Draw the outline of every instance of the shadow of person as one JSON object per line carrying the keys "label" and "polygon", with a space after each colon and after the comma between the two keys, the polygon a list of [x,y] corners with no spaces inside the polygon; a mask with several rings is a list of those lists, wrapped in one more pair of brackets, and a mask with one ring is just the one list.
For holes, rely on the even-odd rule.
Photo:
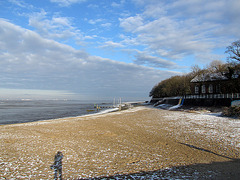
{"label": "shadow of person", "polygon": [[52,169],[54,169],[54,180],[57,180],[58,178],[58,172],[59,174],[59,179],[62,180],[62,162],[63,156],[62,152],[58,151],[54,158],[54,164],[49,167]]}
{"label": "shadow of person", "polygon": [[224,155],[218,154],[212,151],[202,148],[192,145],[184,143],[179,143],[181,144],[189,147],[192,148],[202,151],[204,151],[218,156],[226,158],[232,160],[237,160],[239,159],[232,158]]}

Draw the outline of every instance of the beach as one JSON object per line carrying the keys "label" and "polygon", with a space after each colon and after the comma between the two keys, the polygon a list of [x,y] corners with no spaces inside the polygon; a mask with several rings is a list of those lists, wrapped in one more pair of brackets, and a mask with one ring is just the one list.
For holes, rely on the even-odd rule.
{"label": "beach", "polygon": [[19,124],[5,125],[0,125],[0,143],[1,147],[0,156],[0,179],[53,179],[54,171],[50,167],[54,161],[54,156],[58,151],[62,152],[64,156],[62,162],[63,179],[105,179],[109,178],[116,179],[238,179],[240,176],[240,141],[239,137],[240,133],[240,120],[231,118],[222,117],[218,114],[197,112],[172,111],[157,109],[150,106],[139,106],[127,110],[101,114],[89,115],[85,116],[42,121]]}

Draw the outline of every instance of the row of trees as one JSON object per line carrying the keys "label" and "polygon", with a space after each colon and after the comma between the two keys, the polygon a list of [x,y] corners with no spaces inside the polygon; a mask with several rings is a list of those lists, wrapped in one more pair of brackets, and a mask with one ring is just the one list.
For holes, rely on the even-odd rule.
{"label": "row of trees", "polygon": [[229,55],[228,59],[228,63],[224,63],[221,61],[217,60],[213,61],[206,67],[201,69],[198,65],[193,66],[190,73],[180,76],[181,75],[171,77],[158,83],[158,84],[153,87],[149,94],[150,97],[155,98],[178,96],[186,95],[191,93],[190,85],[190,81],[196,76],[201,74],[212,73],[232,74],[235,70],[240,70],[240,40],[239,40],[232,43],[231,46],[228,46],[225,53],[228,53]]}

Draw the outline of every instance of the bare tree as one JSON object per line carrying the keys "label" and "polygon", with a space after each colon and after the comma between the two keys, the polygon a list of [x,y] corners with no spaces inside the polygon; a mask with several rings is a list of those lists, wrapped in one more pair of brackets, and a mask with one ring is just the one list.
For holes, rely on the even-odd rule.
{"label": "bare tree", "polygon": [[240,40],[238,40],[234,42],[229,46],[228,46],[226,51],[224,52],[226,53],[230,54],[229,55],[228,59],[231,60],[235,60],[240,61]]}
{"label": "bare tree", "polygon": [[193,75],[194,76],[199,75],[197,74],[201,73],[202,69],[197,65],[195,65],[191,67],[191,71]]}
{"label": "bare tree", "polygon": [[228,71],[228,66],[229,66],[228,64],[224,64],[222,61],[218,60],[216,60],[212,61],[207,67],[207,70],[211,73],[220,73],[224,74],[223,73]]}

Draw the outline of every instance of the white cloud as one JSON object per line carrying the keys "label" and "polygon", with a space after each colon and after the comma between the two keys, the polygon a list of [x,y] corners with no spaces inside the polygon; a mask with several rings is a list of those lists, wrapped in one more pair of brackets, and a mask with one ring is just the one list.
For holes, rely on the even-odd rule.
{"label": "white cloud", "polygon": [[103,27],[108,28],[112,26],[112,23],[108,22],[104,22],[107,20],[105,19],[100,19],[102,18],[96,19],[91,19],[89,20],[85,18],[85,21],[88,21],[89,24],[94,25],[99,25],[97,24],[101,23],[100,26]]}
{"label": "white cloud", "polygon": [[139,25],[139,23],[130,23],[133,22],[138,22],[139,16],[136,17],[133,17],[122,20],[121,25],[123,27],[128,31],[135,32],[137,35],[137,41],[147,45],[151,49],[158,53],[159,55],[164,57],[168,57],[172,59],[180,58],[185,55],[193,54],[197,52],[208,52],[212,48],[211,44],[205,36],[205,32],[206,28],[210,29],[213,25],[209,24],[204,30],[199,24],[197,24],[193,21],[186,21],[182,24],[179,23],[167,17],[163,17],[150,22],[144,23],[140,23],[143,25]]}
{"label": "white cloud", "polygon": [[162,3],[160,2],[159,1],[157,5],[155,4],[149,4],[146,8],[146,9],[143,14],[145,16],[153,18],[158,18],[166,14],[167,14],[167,12]]}
{"label": "white cloud", "polygon": [[144,44],[142,44],[139,42],[138,42],[136,38],[129,36],[127,36],[123,34],[122,33],[119,37],[124,40],[120,41],[123,43],[121,44],[125,44],[129,47],[133,46],[137,46],[141,44],[142,45]]}
{"label": "white cloud", "polygon": [[112,24],[110,23],[104,23],[100,25],[103,27],[108,28],[112,26]]}
{"label": "white cloud", "polygon": [[124,5],[125,1],[126,0],[122,0],[118,3],[116,2],[112,2],[111,6],[117,8],[118,8]]}
{"label": "white cloud", "polygon": [[137,28],[141,27],[143,24],[143,18],[141,16],[137,15],[138,16],[130,17],[129,17],[125,19],[120,18],[119,21],[120,19],[120,27],[122,27],[127,31],[132,32],[136,32]]}
{"label": "white cloud", "polygon": [[103,46],[100,47],[107,48],[121,48],[125,46],[120,43],[117,43],[112,41],[108,41],[106,42],[105,42]]}
{"label": "white cloud", "polygon": [[28,6],[25,2],[17,0],[7,0],[10,2],[18,6],[23,8],[28,7]]}
{"label": "white cloud", "polygon": [[57,25],[60,26],[58,25],[64,26],[71,27],[71,22],[70,24],[69,18],[63,17],[53,17],[52,19],[52,23]]}
{"label": "white cloud", "polygon": [[94,9],[96,9],[100,7],[96,4],[90,4],[86,7]]}
{"label": "white cloud", "polygon": [[59,6],[67,7],[73,5],[71,4],[80,3],[87,1],[88,0],[49,0],[54,3],[58,3]]}
{"label": "white cloud", "polygon": [[100,22],[104,21],[104,19],[91,19],[87,22],[90,24],[94,25]]}
{"label": "white cloud", "polygon": [[[120,19],[120,26],[127,32],[132,34],[131,42],[137,42],[145,47],[145,51],[148,50],[149,52],[158,54],[159,56],[171,59],[181,59],[188,55],[192,55],[195,57],[202,57],[203,52],[206,56],[210,56],[216,48],[224,48],[231,42],[239,38],[239,34],[240,24],[238,23],[240,16],[240,2],[237,0],[214,0],[210,1],[206,0],[200,1],[192,1],[178,0],[173,2],[152,0],[132,0],[140,7],[145,10],[140,14]],[[130,44],[129,37],[123,41],[125,42]]]}
{"label": "white cloud", "polygon": [[[175,74],[172,72],[162,71],[133,64],[128,64],[90,55],[83,51],[77,50],[69,46],[56,42],[56,41],[43,38],[38,34],[32,31],[19,27],[0,18],[0,44],[1,48],[0,55],[0,85],[2,88],[21,89],[32,89],[51,90],[64,91],[89,96],[97,96],[112,97],[116,96],[141,97],[147,96],[153,85],[161,80]],[[109,42],[110,45],[115,43]]]}
{"label": "white cloud", "polygon": [[136,64],[152,66],[153,67],[164,68],[171,69],[178,68],[176,69],[181,68],[175,63],[170,61],[154,56],[152,56],[142,52],[140,52],[135,56],[136,58],[136,60],[134,61]]}
{"label": "white cloud", "polygon": [[84,36],[84,39],[94,39],[98,37],[97,35],[94,35],[90,36]]}
{"label": "white cloud", "polygon": [[72,19],[67,17],[62,17],[58,16],[48,17],[48,13],[43,10],[40,11],[42,12],[35,13],[30,15],[29,18],[29,25],[35,28],[38,33],[42,36],[46,38],[61,40],[67,40],[71,38],[81,40],[83,39],[83,36],[78,29],[75,28],[72,24]]}

